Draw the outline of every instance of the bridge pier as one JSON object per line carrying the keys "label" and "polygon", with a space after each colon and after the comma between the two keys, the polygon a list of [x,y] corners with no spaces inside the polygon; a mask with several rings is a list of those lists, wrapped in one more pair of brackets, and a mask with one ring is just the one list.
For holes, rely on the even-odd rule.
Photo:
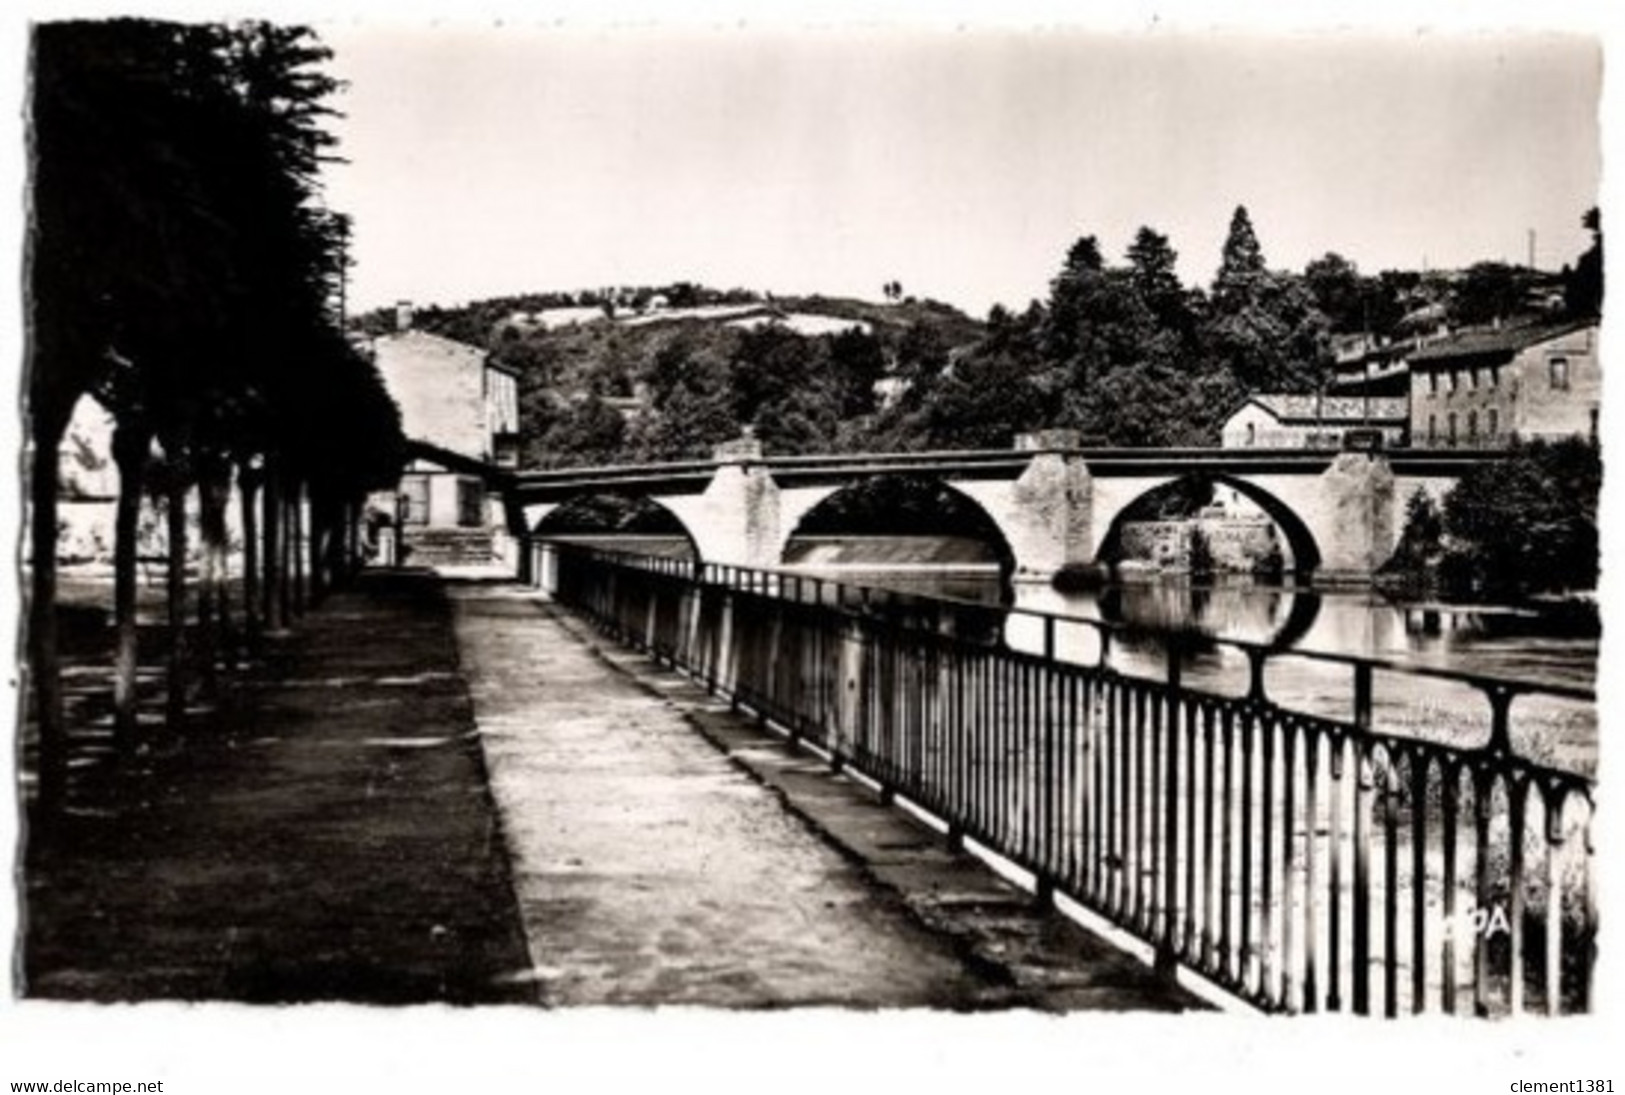
{"label": "bridge pier", "polygon": [[1318,480],[1319,494],[1306,502],[1304,515],[1321,548],[1321,563],[1314,576],[1317,581],[1333,584],[1369,582],[1393,553],[1399,531],[1395,527],[1395,479],[1389,460],[1375,453],[1347,452],[1339,454]]}
{"label": "bridge pier", "polygon": [[781,548],[779,489],[763,461],[762,441],[749,434],[743,437],[717,446],[713,454],[718,466],[711,480],[700,494],[668,497],[662,502],[690,531],[702,562],[751,567],[777,567]]}
{"label": "bridge pier", "polygon": [[1093,481],[1080,451],[1081,435],[1074,430],[1046,430],[1016,436],[1016,450],[1032,453],[1031,460],[1014,484],[1006,535],[1016,559],[1016,580],[1050,581],[1064,566],[1091,562]]}

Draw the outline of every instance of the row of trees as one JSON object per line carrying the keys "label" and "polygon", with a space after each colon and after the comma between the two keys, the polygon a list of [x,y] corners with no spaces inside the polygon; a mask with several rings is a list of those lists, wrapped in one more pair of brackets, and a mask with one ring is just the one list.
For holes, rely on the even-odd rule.
{"label": "row of trees", "polygon": [[[57,452],[76,404],[87,395],[100,400],[116,418],[113,448],[120,478],[115,535],[115,734],[127,746],[135,731],[137,521],[144,496],[158,494],[166,515],[168,563],[168,718],[178,724],[185,709],[190,664],[201,666],[208,686],[221,642],[282,625],[351,558],[355,520],[366,490],[394,481],[403,458],[399,414],[370,362],[344,337],[335,304],[341,297],[347,222],[322,205],[317,173],[334,140],[323,127],[335,81],[320,70],[330,54],[308,29],[267,24],[191,25],[124,19],[40,24],[32,36],[32,212],[28,269],[29,334],[26,394],[31,453],[29,661],[39,736],[40,803],[48,812],[63,792],[66,758],[56,630]],[[227,581],[226,509],[236,483],[245,546],[240,596],[232,598]],[[203,553],[194,632],[188,633],[187,500],[195,494]]]}

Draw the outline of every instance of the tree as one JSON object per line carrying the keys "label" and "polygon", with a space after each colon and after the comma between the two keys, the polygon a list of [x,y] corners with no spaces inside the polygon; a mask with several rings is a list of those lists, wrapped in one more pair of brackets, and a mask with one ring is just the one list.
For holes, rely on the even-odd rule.
{"label": "tree", "polygon": [[589,395],[584,399],[571,405],[560,414],[546,434],[543,444],[549,451],[570,456],[568,462],[582,465],[622,463],[626,428],[623,416],[596,395]]}
{"label": "tree", "polygon": [[1492,596],[1518,596],[1532,592],[1594,588],[1598,577],[1598,503],[1601,480],[1600,452],[1595,445],[1577,438],[1554,442],[1534,442],[1514,448],[1505,460],[1478,466],[1462,477],[1446,498],[1442,525],[1449,538],[1450,570],[1474,592]]}
{"label": "tree", "polygon": [[1210,577],[1215,569],[1215,558],[1207,535],[1199,524],[1192,523],[1189,532],[1189,567],[1192,577]]}
{"label": "tree", "polygon": [[1329,368],[1328,325],[1302,278],[1270,272],[1245,207],[1237,206],[1211,293],[1211,306],[1203,334],[1204,343],[1216,359],[1244,389],[1250,392],[1308,392],[1320,387]]}
{"label": "tree", "polygon": [[885,376],[886,360],[881,344],[874,336],[858,328],[852,328],[828,337],[827,354],[838,412],[842,418],[870,415],[876,410],[876,384]]}
{"label": "tree", "polygon": [[1401,532],[1400,541],[1391,559],[1384,564],[1385,571],[1409,575],[1423,576],[1437,562],[1441,551],[1444,527],[1443,518],[1438,505],[1424,488],[1418,487],[1406,501],[1406,520]]}
{"label": "tree", "polygon": [[1142,225],[1127,252],[1135,289],[1159,326],[1183,339],[1191,335],[1193,318],[1189,295],[1179,279],[1176,271],[1177,253],[1170,245],[1168,237]]}
{"label": "tree", "polygon": [[1327,252],[1323,257],[1309,261],[1304,270],[1304,282],[1317,307],[1326,317],[1332,332],[1342,334],[1366,331],[1369,327],[1367,312],[1367,286],[1353,263],[1334,252]]}
{"label": "tree", "polygon": [[1501,262],[1481,262],[1470,266],[1461,282],[1451,294],[1448,307],[1452,322],[1459,325],[1478,325],[1507,320],[1524,311],[1527,291],[1531,284],[1530,272]]}
{"label": "tree", "polygon": [[1565,309],[1570,315],[1578,317],[1592,317],[1600,315],[1603,297],[1603,245],[1600,210],[1593,206],[1582,219],[1583,226],[1592,233],[1592,242],[1588,249],[1579,257],[1572,272],[1564,280]]}
{"label": "tree", "polygon": [[932,447],[1009,448],[1017,434],[1033,430],[1045,423],[1046,407],[1032,367],[1032,361],[995,346],[978,347],[958,356],[930,390],[930,401],[922,418],[927,444]]}
{"label": "tree", "polygon": [[1221,264],[1212,286],[1215,305],[1228,311],[1240,310],[1253,302],[1268,274],[1262,250],[1245,206],[1238,205],[1235,209],[1222,251]]}

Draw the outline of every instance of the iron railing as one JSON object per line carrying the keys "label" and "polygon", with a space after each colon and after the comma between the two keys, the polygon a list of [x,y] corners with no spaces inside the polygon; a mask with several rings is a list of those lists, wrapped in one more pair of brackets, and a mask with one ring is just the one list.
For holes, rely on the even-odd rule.
{"label": "iron railing", "polygon": [[[1512,701],[1526,693],[1594,705],[1592,690],[1512,681],[1352,657],[1279,651],[1260,644],[1221,642],[1244,655],[1251,673],[1242,694],[1227,696],[1183,680],[1189,634],[1166,633],[1166,673],[1152,680],[1111,667],[1112,644],[1131,641],[1121,625],[886,592],[793,573],[558,547],[543,572],[551,591],[613,635],[690,674],[743,707],[945,821],[952,839],[970,838],[1031,872],[1040,895],[1064,894],[1151,944],[1165,971],[1183,965],[1267,1011],[1371,1013],[1582,1013],[1590,1008],[1597,919],[1592,878],[1594,785],[1584,776],[1524,758],[1513,746]],[[1373,681],[1378,677],[1450,680],[1482,697],[1489,719],[1487,741],[1464,747],[1373,726]],[[1269,697],[1268,668],[1279,657],[1311,658],[1348,671],[1349,718],[1289,710]],[[1008,638],[1023,627],[1033,649],[1017,649]]]}

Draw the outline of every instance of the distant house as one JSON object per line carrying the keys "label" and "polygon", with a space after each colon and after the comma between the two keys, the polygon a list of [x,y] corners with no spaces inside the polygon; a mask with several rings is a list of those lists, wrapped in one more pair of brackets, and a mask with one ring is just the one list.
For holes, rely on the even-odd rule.
{"label": "distant house", "polygon": [[1312,394],[1261,394],[1250,397],[1222,426],[1221,443],[1224,448],[1337,448],[1343,446],[1353,431],[1362,431],[1362,436],[1379,437],[1385,446],[1404,445],[1408,426],[1408,400],[1402,396],[1336,396]]}
{"label": "distant house", "polygon": [[490,469],[517,465],[519,434],[517,376],[489,361],[484,350],[413,328],[409,306],[399,308],[396,331],[373,340],[372,350],[380,375],[399,408],[411,459],[394,491],[375,494],[370,504],[396,531],[412,563],[434,564],[490,561],[505,558],[510,550],[502,501],[487,490]]}
{"label": "distant house", "polygon": [[1332,340],[1332,371],[1327,384],[1328,393],[1340,395],[1408,396],[1408,374],[1402,358],[1413,347],[1410,341],[1395,341],[1390,338],[1361,333],[1335,336]]}
{"label": "distant house", "polygon": [[1516,439],[1553,439],[1572,436],[1596,437],[1602,382],[1597,351],[1598,323],[1591,320],[1466,332],[1423,346],[1408,356],[1411,398],[1410,425],[1412,444],[1417,447],[1501,447]]}

